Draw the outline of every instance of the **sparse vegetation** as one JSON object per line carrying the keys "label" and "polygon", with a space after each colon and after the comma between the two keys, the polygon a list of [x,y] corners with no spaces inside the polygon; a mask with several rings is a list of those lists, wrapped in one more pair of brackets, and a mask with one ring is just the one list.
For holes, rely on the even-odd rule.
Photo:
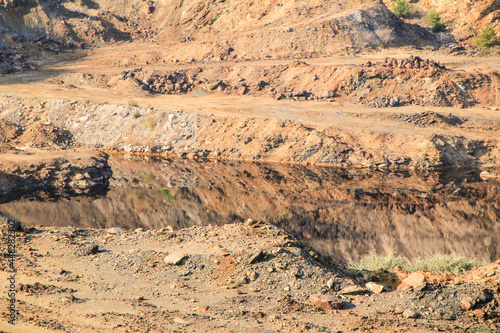
{"label": "sparse vegetation", "polygon": [[402,18],[407,18],[411,13],[409,6],[406,0],[396,0],[393,5],[394,13],[397,17]]}
{"label": "sparse vegetation", "polygon": [[129,100],[128,103],[128,105],[133,107],[137,107],[139,106],[137,102],[133,100]]}
{"label": "sparse vegetation", "polygon": [[396,256],[394,250],[391,250],[382,255],[377,254],[373,249],[372,252],[362,257],[357,261],[349,261],[349,267],[360,270],[365,269],[370,270],[374,270],[379,269],[388,270],[394,268],[398,266],[402,267],[408,264],[409,260],[405,257],[401,256]]}
{"label": "sparse vegetation", "polygon": [[176,197],[169,193],[170,192],[166,189],[162,189],[161,192],[162,195],[166,200],[171,201],[177,201],[178,199]]}
{"label": "sparse vegetation", "polygon": [[435,10],[433,10],[426,15],[426,19],[427,23],[431,26],[433,26],[437,23],[441,21],[441,19],[440,14]]}
{"label": "sparse vegetation", "polygon": [[412,260],[408,269],[410,271],[415,271],[422,270],[429,271],[434,273],[447,274],[453,274],[458,275],[463,274],[471,270],[475,266],[483,266],[487,264],[486,262],[480,262],[475,260],[469,261],[462,257],[456,254],[444,255],[436,254],[426,258],[419,258]]}
{"label": "sparse vegetation", "polygon": [[136,111],[133,115],[134,119],[139,119],[137,118],[141,117],[141,113],[138,111]]}
{"label": "sparse vegetation", "polygon": [[500,39],[496,34],[496,33],[493,28],[492,28],[488,26],[484,28],[472,42],[476,47],[485,49],[500,45]]}
{"label": "sparse vegetation", "polygon": [[155,182],[156,178],[153,174],[149,173],[145,173],[143,176],[144,181],[149,184],[153,184]]}
{"label": "sparse vegetation", "polygon": [[156,118],[155,120],[153,116],[149,116],[144,123],[147,128],[151,130],[153,130],[156,126]]}
{"label": "sparse vegetation", "polygon": [[350,261],[349,266],[354,269],[363,270],[361,269],[374,270],[380,269],[387,270],[392,269],[398,266],[404,270],[410,272],[421,270],[442,274],[453,274],[458,275],[463,274],[469,271],[475,266],[483,266],[488,263],[474,260],[468,260],[456,254],[444,255],[437,254],[424,258],[418,258],[411,260],[403,256],[396,256],[393,249],[383,254],[378,254],[373,251],[369,254],[364,256],[358,261]]}

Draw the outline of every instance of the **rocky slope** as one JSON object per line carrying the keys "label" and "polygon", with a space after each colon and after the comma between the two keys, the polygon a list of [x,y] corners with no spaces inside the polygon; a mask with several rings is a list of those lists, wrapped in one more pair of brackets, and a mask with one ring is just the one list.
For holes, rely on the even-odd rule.
{"label": "rocky slope", "polygon": [[[298,121],[251,117],[241,117],[207,116],[180,112],[130,106],[89,103],[60,100],[41,101],[37,99],[23,99],[3,97],[2,118],[23,128],[35,126],[54,126],[71,134],[75,145],[130,152],[159,153],[196,158],[214,158],[273,161],[371,167],[431,167],[460,166],[480,164],[498,164],[500,159],[499,136],[494,135],[499,129],[495,122],[442,117],[433,113],[425,113],[412,118],[402,115],[391,117],[398,130],[374,126],[381,116],[346,113],[344,119],[364,117],[369,121],[366,129],[357,126],[350,128],[346,120],[339,126],[306,125]],[[19,146],[30,146],[31,140],[22,140]],[[437,129],[420,132],[422,125]],[[11,145],[27,134],[11,139]],[[479,136],[482,130],[489,135]],[[337,112],[337,116],[344,116],[343,112]],[[403,126],[409,131],[400,131]]]}
{"label": "rocky slope", "polygon": [[[318,0],[311,1],[306,4],[300,1],[261,0],[248,3],[237,1],[222,1],[208,2],[200,0],[188,2],[180,1],[159,2],[130,0],[123,2],[105,1],[69,1],[59,2],[30,0],[26,1],[6,1],[0,8],[1,15],[0,24],[4,30],[3,41],[10,42],[21,36],[29,40],[45,34],[67,41],[92,45],[100,45],[116,41],[149,40],[168,45],[180,42],[178,50],[169,50],[170,58],[177,57],[184,60],[197,59],[252,58],[267,56],[276,57],[308,56],[358,52],[362,50],[383,48],[398,45],[439,45],[436,37],[423,28],[407,24],[395,17],[381,1],[361,0],[347,2]],[[207,40],[208,33],[211,37]]]}
{"label": "rocky slope", "polygon": [[[245,223],[214,227],[196,227],[174,231],[168,228],[156,231],[137,230],[124,232],[118,228],[103,230],[75,228],[20,228],[16,233],[18,244],[15,264],[18,271],[14,285],[17,313],[15,326],[7,324],[8,314],[2,309],[0,329],[13,332],[58,331],[113,332],[198,331],[214,331],[227,330],[245,332],[265,331],[314,332],[363,331],[382,332],[403,330],[409,332],[451,331],[456,332],[496,332],[498,327],[499,282],[498,278],[499,262],[493,263],[464,277],[442,277],[419,273],[410,275],[400,272],[361,272],[344,270],[282,230],[267,224],[249,220]],[[7,289],[9,270],[5,260],[0,267],[0,286]],[[5,309],[8,298],[3,296],[0,305]],[[7,234],[6,228],[1,228],[2,236]]]}

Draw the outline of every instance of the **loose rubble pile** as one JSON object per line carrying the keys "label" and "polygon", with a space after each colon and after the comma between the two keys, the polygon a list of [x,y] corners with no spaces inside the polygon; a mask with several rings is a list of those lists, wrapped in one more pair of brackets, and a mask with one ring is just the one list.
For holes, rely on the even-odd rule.
{"label": "loose rubble pile", "polygon": [[16,36],[12,37],[12,39],[16,46],[12,48],[4,47],[0,47],[0,74],[7,74],[15,72],[30,71],[36,70],[38,68],[27,61],[28,57],[28,53],[37,53],[32,51],[27,51],[34,45],[36,49],[58,54],[67,50],[78,48],[82,49],[86,44],[72,41],[63,41],[57,40],[49,36],[42,36],[30,41],[20,34]]}
{"label": "loose rubble pile", "polygon": [[16,52],[8,48],[4,47],[0,47],[0,74],[7,74],[15,72],[25,71],[36,70],[35,66],[26,62],[26,55]]}
{"label": "loose rubble pile", "polygon": [[188,77],[187,73],[183,71],[172,71],[162,74],[156,73],[148,74],[143,72],[141,67],[130,71],[124,71],[120,74],[122,79],[133,79],[141,89],[152,93],[173,94],[181,94],[191,92],[194,88],[195,84],[199,84],[202,82],[196,82],[193,77]]}
{"label": "loose rubble pile", "polygon": [[72,41],[73,40],[67,41],[63,41],[54,39],[49,36],[40,36],[32,41],[46,51],[49,51],[58,54],[68,49],[76,49],[74,48],[83,49],[85,46],[85,44]]}
{"label": "loose rubble pile", "polygon": [[70,132],[64,129],[54,126],[49,123],[36,122],[29,125],[24,128],[9,121],[0,120],[0,150],[8,150],[13,146],[25,148],[29,147],[34,148],[65,148],[72,144],[72,136]]}
{"label": "loose rubble pile", "polygon": [[384,63],[373,63],[369,61],[365,64],[360,65],[363,67],[370,67],[378,65],[382,65],[384,67],[406,69],[427,69],[432,68],[441,69],[445,69],[446,67],[435,61],[431,59],[423,59],[418,56],[413,56],[413,55],[408,58],[404,59],[399,59],[388,57],[386,57]]}

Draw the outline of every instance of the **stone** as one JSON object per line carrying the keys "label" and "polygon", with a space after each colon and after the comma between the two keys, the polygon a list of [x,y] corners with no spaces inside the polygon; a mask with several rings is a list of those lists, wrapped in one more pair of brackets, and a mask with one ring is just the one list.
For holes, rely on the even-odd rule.
{"label": "stone", "polygon": [[472,311],[472,312],[476,318],[483,319],[485,316],[485,312],[481,309],[476,309]]}
{"label": "stone", "polygon": [[471,309],[475,304],[474,300],[469,296],[465,296],[465,297],[461,299],[460,303],[460,307],[464,310],[467,311]]}
{"label": "stone", "polygon": [[260,311],[257,309],[251,309],[251,317],[257,319],[261,319],[265,317],[267,315],[264,312]]}
{"label": "stone", "polygon": [[186,269],[178,273],[178,275],[184,277],[192,274],[192,272],[188,269]]}
{"label": "stone", "polygon": [[176,323],[181,324],[186,324],[188,323],[185,319],[177,317],[176,319],[175,317],[173,321]]}
{"label": "stone", "polygon": [[405,309],[402,314],[404,318],[410,319],[415,319],[419,317],[420,315],[420,314],[410,309]]}
{"label": "stone", "polygon": [[113,228],[108,228],[107,231],[109,234],[121,235],[124,231],[120,228],[116,227],[111,227]]}
{"label": "stone", "polygon": [[248,262],[250,263],[248,264],[254,264],[258,262],[262,261],[262,258],[263,260],[265,256],[264,253],[260,250],[251,255]]}
{"label": "stone", "polygon": [[377,284],[373,282],[368,282],[367,284],[366,282],[366,287],[373,292],[380,294],[381,293],[385,290],[385,287],[383,285]]}
{"label": "stone", "polygon": [[247,284],[250,282],[249,278],[246,276],[243,276],[239,277],[236,281],[236,283],[240,285]]}
{"label": "stone", "polygon": [[421,273],[417,272],[413,272],[415,273],[410,274],[407,278],[403,280],[403,283],[405,283],[410,286],[414,287],[419,286],[426,284],[427,281],[425,276]]}
{"label": "stone", "polygon": [[422,292],[426,290],[427,290],[428,285],[429,284],[425,283],[424,284],[417,286],[413,288],[415,292],[416,291],[418,292]]}
{"label": "stone", "polygon": [[247,276],[250,281],[254,281],[258,279],[259,274],[254,271],[248,271],[247,274]]}
{"label": "stone", "polygon": [[172,253],[164,257],[164,262],[168,265],[181,265],[183,261],[187,259],[187,256],[181,253]]}
{"label": "stone", "polygon": [[208,306],[199,306],[195,308],[194,307],[194,311],[201,312],[207,312],[209,308]]}
{"label": "stone", "polygon": [[84,244],[80,249],[80,253],[83,255],[89,255],[97,253],[99,249],[99,246],[95,244]]}
{"label": "stone", "polygon": [[238,95],[242,95],[246,94],[248,90],[246,86],[242,86],[238,88],[236,92],[237,92]]}
{"label": "stone", "polygon": [[322,97],[325,98],[331,98],[335,97],[335,91],[331,90],[327,90],[329,91],[325,91],[322,93]]}
{"label": "stone", "polygon": [[[475,294],[476,303],[477,302],[483,303],[487,303],[489,302],[493,299],[493,295],[490,289],[484,289]],[[488,273],[487,275],[489,275]]]}
{"label": "stone", "polygon": [[342,309],[343,304],[341,300],[333,296],[329,295],[324,295],[316,293],[317,294],[311,294],[308,299],[308,301],[320,308],[326,309],[329,310]]}
{"label": "stone", "polygon": [[342,289],[341,294],[346,295],[359,295],[363,294],[368,290],[364,288],[357,286],[349,286]]}
{"label": "stone", "polygon": [[335,280],[332,278],[328,280],[326,284],[329,289],[333,289],[335,285]]}
{"label": "stone", "polygon": [[65,270],[61,268],[54,268],[52,271],[53,273],[57,275],[61,275],[65,273]]}
{"label": "stone", "polygon": [[398,285],[397,290],[398,291],[403,291],[411,287],[411,286],[404,282],[402,282],[402,283]]}

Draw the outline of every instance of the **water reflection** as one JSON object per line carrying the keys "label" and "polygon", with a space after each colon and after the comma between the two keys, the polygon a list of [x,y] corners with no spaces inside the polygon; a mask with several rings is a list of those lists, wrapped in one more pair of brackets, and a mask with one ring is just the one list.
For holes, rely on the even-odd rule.
{"label": "water reflection", "polygon": [[457,253],[469,258],[493,260],[500,258],[500,183],[494,180],[484,181],[479,177],[480,170],[463,169],[445,172],[409,171],[352,170],[332,168],[229,162],[196,162],[188,160],[167,160],[112,157],[110,162],[114,173],[109,190],[105,195],[89,197],[58,198],[54,200],[23,198],[0,205],[0,212],[30,225],[38,224],[64,226],[95,227],[119,226],[125,228],[159,229],[169,225],[178,228],[207,224],[218,225],[251,218],[271,222],[293,233],[323,253],[340,260],[355,258],[374,249],[380,253],[391,248],[411,258],[436,253]]}

